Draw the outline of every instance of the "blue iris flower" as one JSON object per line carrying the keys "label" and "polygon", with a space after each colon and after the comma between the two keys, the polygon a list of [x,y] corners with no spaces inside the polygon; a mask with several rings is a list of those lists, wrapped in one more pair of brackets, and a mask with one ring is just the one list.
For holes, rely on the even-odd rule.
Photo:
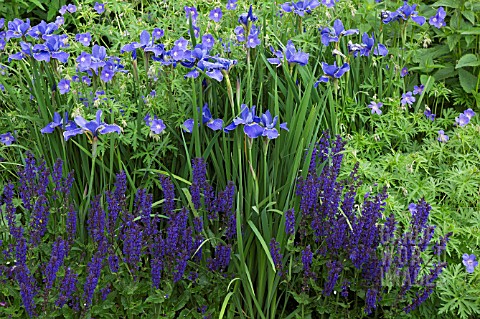
{"label": "blue iris flower", "polygon": [[303,1],[301,0],[296,3],[292,1],[293,2],[287,2],[281,5],[282,10],[286,12],[292,12],[292,11],[296,14],[302,17],[304,17],[305,13],[310,14],[312,11],[314,9],[320,5],[320,2],[317,0],[307,0]]}
{"label": "blue iris flower", "polygon": [[36,39],[38,39],[43,36],[45,35],[49,35],[51,34],[58,29],[58,26],[54,23],[48,23],[48,24],[44,21],[42,20],[39,24],[31,28],[27,33],[30,36]]}
{"label": "blue iris flower", "polygon": [[33,53],[38,53],[33,51],[33,47],[31,43],[21,41],[20,44],[21,50],[22,51],[14,54],[11,54],[8,59],[9,63],[12,60],[21,60],[27,56],[32,56]]}
{"label": "blue iris flower", "polygon": [[253,13],[252,5],[250,5],[248,13],[244,13],[239,16],[238,22],[244,25],[244,26],[248,26],[249,21],[250,22],[254,22],[258,20],[258,17],[255,15]]}
{"label": "blue iris flower", "polygon": [[358,44],[353,44],[349,41],[348,46],[349,52],[353,52],[354,56],[357,57],[359,52],[361,56],[369,56],[373,49],[373,54],[379,56],[377,55],[386,56],[388,53],[388,49],[383,44],[379,43],[376,46],[374,36],[373,32],[371,37],[365,32],[362,36],[362,42],[364,43]]}
{"label": "blue iris flower", "polygon": [[44,44],[39,44],[34,46],[34,51],[39,51],[33,54],[34,58],[39,61],[43,58],[48,62],[49,59],[45,58],[48,56],[61,62],[62,63],[66,63],[69,57],[69,53],[59,50],[68,46],[65,42],[65,38],[61,36],[57,35],[50,35],[48,36],[43,36],[46,40]]}
{"label": "blue iris flower", "polygon": [[220,83],[223,79],[223,75],[221,70],[225,67],[220,63],[214,62],[209,62],[204,60],[200,60],[197,65],[201,70],[205,71],[205,74],[211,78],[216,80]]}
{"label": "blue iris flower", "polygon": [[382,13],[383,22],[387,24],[391,22],[396,21],[402,19],[406,21],[411,18],[415,22],[420,25],[422,25],[426,22],[426,18],[422,16],[418,16],[418,12],[415,10],[418,4],[408,5],[408,1],[404,1],[404,5],[400,7],[394,12],[390,12],[386,11]]}
{"label": "blue iris flower", "polygon": [[68,121],[68,112],[65,112],[64,117],[63,119],[58,112],[55,112],[53,117],[53,121],[51,122],[41,130],[42,135],[43,134],[48,134],[52,133],[55,129],[57,127],[62,127],[66,130],[72,130],[77,128],[76,124],[72,121]]}
{"label": "blue iris flower", "polygon": [[[202,37],[202,43],[196,45],[195,49],[192,51],[188,50],[182,51],[179,48],[176,54],[178,60],[179,55],[183,58],[180,61],[182,65],[188,68],[194,68],[184,76],[187,78],[197,78],[200,74],[199,70],[203,71],[207,76],[220,82],[224,79],[224,72],[228,72],[237,62],[236,60],[231,60],[219,57],[220,56],[210,56],[210,50],[215,42],[213,35],[207,34]],[[181,48],[184,48],[183,44]]]}
{"label": "blue iris flower", "polygon": [[[228,133],[236,128],[237,126],[242,125],[244,126],[244,133],[250,138],[256,138],[261,136],[265,136],[269,139],[277,138],[279,134],[276,128],[275,129],[278,118],[278,115],[273,118],[269,111],[268,111],[260,117],[255,115],[255,110],[256,106],[252,106],[249,110],[248,105],[242,104],[242,111],[239,117],[235,118],[231,124],[224,128],[224,132]],[[280,124],[280,128],[288,131],[287,123]]]}
{"label": "blue iris flower", "polygon": [[[276,116],[272,119],[272,115],[268,109],[261,117],[261,121],[264,127],[262,135],[263,136],[267,137],[269,139],[274,139],[278,137],[279,133],[277,129],[276,130],[276,126],[278,119],[278,115]],[[280,128],[286,130],[286,131],[290,130],[287,127],[287,123],[282,123],[281,125],[280,123]]]}
{"label": "blue iris flower", "polygon": [[285,58],[289,64],[295,63],[304,66],[308,63],[309,54],[299,50],[297,51],[292,41],[288,40],[286,47],[284,51],[275,51],[271,46],[270,49],[276,56],[276,58],[268,58],[267,60],[272,64],[280,65],[283,59]]}
{"label": "blue iris flower", "polygon": [[15,38],[20,38],[24,36],[30,28],[30,20],[26,18],[25,22],[22,20],[17,18],[12,21],[8,21],[8,31],[7,29],[5,38],[8,43],[8,39]]}
{"label": "blue iris flower", "polygon": [[73,129],[67,130],[62,133],[66,141],[71,137],[81,134],[85,133],[95,139],[98,137],[98,134],[105,134],[115,132],[121,135],[121,129],[118,125],[114,124],[107,124],[101,121],[102,110],[98,110],[96,114],[96,119],[88,122],[82,117],[80,116],[75,117],[74,120],[78,127]]}
{"label": "blue iris flower", "polygon": [[326,46],[328,46],[330,42],[338,42],[341,36],[345,36],[359,33],[359,29],[353,29],[345,30],[344,26],[341,20],[338,19],[334,21],[334,23],[333,28],[329,27],[324,28],[320,30],[321,32],[321,39],[322,43]]}
{"label": "blue iris flower", "polygon": [[120,51],[121,53],[128,52],[132,52],[132,57],[136,58],[135,49],[142,48],[146,52],[151,52],[157,57],[165,53],[163,44],[157,44],[159,45],[154,44],[155,39],[164,32],[160,29],[156,30],[152,37],[150,37],[150,33],[144,29],[140,35],[140,42],[134,42],[127,44],[122,47]]}
{"label": "blue iris flower", "polygon": [[[208,107],[208,103],[205,103],[202,109],[202,123],[205,124],[211,129],[215,131],[222,129],[223,125],[223,120],[221,119],[214,119]],[[194,120],[193,119],[189,119],[185,121],[183,125],[185,126],[187,132],[192,133],[194,124]],[[200,108],[198,108],[199,113],[200,112]]]}
{"label": "blue iris flower", "polygon": [[64,43],[64,37],[57,35],[49,35],[45,37],[46,41],[42,44],[37,44],[33,46],[31,43],[20,41],[21,52],[16,53],[9,56],[9,61],[14,60],[20,60],[28,56],[32,56],[35,60],[40,61],[44,61],[49,62],[51,57],[63,63],[66,63],[69,57],[69,53],[64,52],[59,49],[69,46]]}
{"label": "blue iris flower", "polygon": [[317,87],[320,82],[328,82],[332,78],[339,78],[345,73],[350,70],[350,67],[348,63],[344,63],[341,67],[338,67],[335,61],[333,65],[328,65],[327,63],[323,62],[322,63],[322,70],[324,71],[324,75],[320,77],[320,79],[315,83],[314,87]]}
{"label": "blue iris flower", "polygon": [[239,117],[235,118],[231,124],[224,128],[224,131],[227,133],[233,130],[240,125],[244,125],[244,132],[248,137],[252,138],[256,138],[263,135],[263,127],[257,124],[261,122],[261,118],[255,115],[255,110],[256,106],[255,105],[250,108],[246,105],[242,103],[242,111]]}
{"label": "blue iris flower", "polygon": [[105,60],[107,57],[106,52],[106,48],[102,46],[94,45],[92,49],[92,55],[85,52],[82,52],[80,56],[78,56],[76,61],[79,63],[79,70],[83,72],[87,72],[92,69],[98,76],[98,68],[105,66],[106,63]]}

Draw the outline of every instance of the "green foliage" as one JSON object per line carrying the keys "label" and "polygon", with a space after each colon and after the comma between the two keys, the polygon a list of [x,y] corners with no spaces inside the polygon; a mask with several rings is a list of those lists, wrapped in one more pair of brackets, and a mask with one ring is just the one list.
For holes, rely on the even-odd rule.
{"label": "green foliage", "polygon": [[[374,134],[357,132],[352,136],[346,154],[353,161],[360,161],[360,170],[365,178],[372,183],[376,181],[389,187],[389,195],[388,206],[399,214],[410,202],[422,196],[433,206],[432,221],[436,226],[436,236],[452,231],[453,236],[447,247],[449,265],[446,277],[451,276],[457,264],[464,252],[477,251],[480,238],[477,233],[480,217],[479,195],[480,183],[479,159],[480,147],[478,136],[480,129],[477,119],[473,118],[471,123],[464,127],[453,127],[454,119],[459,114],[447,109],[432,122],[422,114],[415,113],[391,112],[379,116],[371,115]],[[454,307],[461,307],[449,297],[440,299],[442,313],[446,313]],[[443,277],[438,286],[440,291],[459,284]],[[458,315],[477,314],[478,308],[469,306],[468,299],[466,305]],[[442,128],[450,138],[447,143],[437,142],[438,132]],[[408,123],[416,123],[416,126],[404,126]],[[466,275],[462,267],[462,276]],[[439,291],[436,296],[443,296]]]}
{"label": "green foliage", "polygon": [[[0,92],[0,133],[13,132],[17,143],[8,146],[0,145],[0,186],[18,178],[16,170],[24,164],[25,149],[44,157],[50,167],[60,157],[64,162],[64,173],[75,171],[72,201],[78,209],[80,248],[91,244],[86,225],[91,198],[111,187],[117,172],[125,170],[129,185],[128,204],[132,209],[137,188],[146,188],[154,194],[154,208],[161,204],[158,173],[169,174],[183,191],[178,200],[193,208],[188,189],[192,157],[204,157],[208,165],[208,175],[216,189],[223,189],[231,179],[237,186],[237,242],[232,263],[236,273],[227,289],[220,289],[200,302],[216,305],[224,317],[257,318],[310,318],[316,312],[326,314],[347,307],[343,302],[325,302],[321,296],[308,296],[291,290],[284,296],[279,291],[287,284],[278,278],[268,247],[269,240],[274,236],[283,249],[292,247],[284,233],[284,211],[293,206],[296,178],[307,175],[308,161],[304,161],[325,128],[350,140],[345,155],[348,163],[343,175],[348,175],[355,162],[360,162],[360,173],[366,181],[361,191],[364,195],[374,183],[389,187],[387,210],[406,222],[405,208],[415,199],[423,197],[434,207],[431,222],[437,226],[435,237],[454,231],[445,259],[457,265],[463,252],[478,252],[480,240],[478,233],[480,174],[480,155],[478,114],[466,127],[453,127],[454,120],[463,109],[472,108],[478,113],[480,104],[480,67],[478,22],[480,7],[476,1],[439,0],[419,3],[417,10],[428,19],[424,26],[403,20],[384,25],[379,17],[383,10],[395,11],[404,1],[339,1],[333,9],[320,6],[302,18],[292,13],[278,14],[280,4],[272,1],[239,1],[237,10],[224,10],[224,1],[171,1],[143,0],[106,2],[106,13],[98,15],[93,8],[95,0],[77,2],[78,12],[65,15],[65,23],[57,33],[69,36],[69,63],[39,62],[32,58],[7,63],[8,56],[20,50],[19,41],[11,39],[0,56],[0,84],[6,88]],[[113,282],[119,293],[92,307],[91,317],[137,317],[155,310],[155,315],[201,317],[183,306],[184,301],[226,282],[220,278],[201,277],[199,286],[166,287],[154,292],[129,281],[125,278],[103,277],[104,282]],[[238,60],[219,83],[202,71],[197,79],[184,79],[189,69],[181,65],[164,65],[139,49],[135,62],[128,52],[121,55],[120,50],[125,44],[137,41],[142,30],[152,31],[156,27],[165,29],[165,37],[160,40],[168,51],[181,36],[193,43],[201,42],[201,35],[209,33],[217,40],[211,54]],[[61,95],[56,88],[59,80],[77,75],[77,58],[82,51],[92,52],[74,40],[76,33],[91,32],[93,44],[106,46],[108,56],[118,56],[128,73],[117,73],[111,82],[106,83],[92,75],[92,86],[73,81],[70,94]],[[242,104],[257,106],[257,115],[267,111],[279,116],[279,123],[287,122],[290,132],[282,131],[276,140],[247,138],[241,127],[230,133],[214,132],[202,124],[202,107],[207,102],[213,117],[223,119],[225,125],[240,115]],[[66,142],[59,128],[52,134],[41,134],[40,130],[52,121],[54,111],[93,120],[97,109],[103,110],[105,123],[120,125],[123,134],[100,135],[97,139],[77,135]],[[66,0],[0,1],[0,16],[9,19],[30,17],[34,26],[39,20],[53,21]],[[233,32],[240,13],[247,12],[250,2],[259,20],[254,23],[260,28],[261,44],[252,50],[237,42]],[[439,307],[445,315],[475,317],[479,310],[470,304],[449,304],[438,296],[418,311],[418,316],[431,317]],[[284,62],[278,68],[267,61],[274,56],[269,48],[282,49],[290,38],[298,49],[311,55],[305,67]],[[354,57],[348,50],[348,42],[360,43],[363,32],[374,33],[376,42],[385,44],[389,50],[388,56]],[[322,44],[319,29],[332,25],[336,18],[341,19],[346,29],[359,28],[359,34],[341,38],[327,47]],[[351,70],[340,78],[313,86],[323,72],[321,62],[340,65],[348,61]],[[168,128],[160,135],[152,133],[143,120],[147,114],[159,116]],[[428,20],[441,5],[447,10],[447,26],[439,29],[429,26]],[[400,107],[402,95],[422,83],[426,87],[411,107]],[[194,38],[192,22],[186,19],[184,7],[196,5],[200,38]],[[450,268],[439,289],[446,289],[459,280]],[[208,19],[209,10],[222,7],[223,17],[219,24]],[[367,105],[372,101],[383,103],[382,115],[372,114]],[[181,124],[191,117],[195,122],[192,134],[186,133]],[[433,123],[421,114],[427,107],[438,116]],[[451,139],[446,143],[437,142],[438,130],[444,130]],[[5,294],[19,301],[18,291],[10,287]],[[66,311],[56,309],[55,316],[72,316]],[[290,309],[292,303],[316,306]],[[409,75],[401,78],[400,69],[408,67]],[[7,311],[19,312],[18,302]],[[299,267],[292,261],[292,271],[298,273]],[[230,44],[230,52],[225,52],[222,44]],[[208,234],[208,240],[214,240],[213,231]],[[135,295],[148,296],[141,301]],[[89,262],[85,257],[78,264]]]}
{"label": "green foliage", "polygon": [[480,7],[476,1],[469,1],[441,0],[436,2],[431,5],[435,8],[442,6],[446,9],[449,20],[446,27],[439,29],[435,29],[435,35],[431,38],[427,38],[423,48],[419,48],[412,51],[413,61],[419,64],[418,70],[434,76],[436,80],[444,80],[450,88],[455,89],[460,87],[464,92],[475,97],[478,96],[480,64],[478,59],[479,54],[477,45],[480,33],[476,25],[480,18]]}
{"label": "green foliage", "polygon": [[0,0],[0,16],[5,18],[8,21],[12,20],[15,18],[30,18],[33,22],[38,22],[42,20],[52,20],[56,15],[61,6],[66,4],[67,0]]}
{"label": "green foliage", "polygon": [[478,269],[474,274],[466,274],[463,268],[463,265],[458,264],[451,267],[445,271],[442,281],[444,282],[439,287],[437,293],[439,297],[443,302],[443,306],[439,310],[439,314],[448,313],[452,313],[461,318],[470,318],[480,313],[480,305],[477,297],[480,292],[480,288],[479,284],[480,280]]}

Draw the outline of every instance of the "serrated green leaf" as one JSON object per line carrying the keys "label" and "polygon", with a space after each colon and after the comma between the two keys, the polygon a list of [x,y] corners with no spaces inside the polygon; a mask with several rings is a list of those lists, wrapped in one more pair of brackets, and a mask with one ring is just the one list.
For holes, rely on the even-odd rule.
{"label": "serrated green leaf", "polygon": [[480,65],[480,61],[475,54],[466,54],[460,58],[455,67],[456,69],[469,66],[476,66]]}
{"label": "serrated green leaf", "polygon": [[175,311],[180,311],[187,303],[190,297],[190,294],[188,290],[186,290],[181,296],[179,301],[178,299],[175,307]]}
{"label": "serrated green leaf", "polygon": [[129,285],[125,287],[125,291],[127,295],[131,295],[135,294],[135,293],[138,289],[138,285],[136,284],[131,285],[133,284]]}
{"label": "serrated green leaf", "polygon": [[451,52],[455,47],[457,43],[458,43],[461,38],[461,35],[457,34],[452,34],[448,36],[447,37],[447,43],[450,50]]}
{"label": "serrated green leaf", "polygon": [[459,4],[460,4],[458,0],[440,0],[436,2],[431,6],[437,7],[442,6],[454,8],[459,8]]}
{"label": "serrated green leaf", "polygon": [[59,0],[51,0],[48,6],[47,19],[49,21],[55,17],[60,7]]}
{"label": "serrated green leaf", "polygon": [[444,68],[439,70],[433,74],[434,78],[438,81],[440,81],[444,79],[455,77],[457,76],[457,72],[454,67],[453,65],[449,65]]}
{"label": "serrated green leaf", "polygon": [[475,13],[472,11],[462,11],[462,15],[470,22],[473,24],[475,24]]}
{"label": "serrated green leaf", "polygon": [[480,11],[480,2],[479,2],[476,0],[473,0],[465,2],[465,8],[467,8],[475,12],[478,11]]}
{"label": "serrated green leaf", "polygon": [[158,304],[164,303],[166,299],[164,295],[157,293],[156,294],[150,295],[145,301],[145,303],[149,303]]}
{"label": "serrated green leaf", "polygon": [[458,71],[459,75],[460,83],[465,92],[470,93],[474,91],[477,83],[477,77],[472,74],[464,69],[460,68]]}
{"label": "serrated green leaf", "polygon": [[311,298],[306,294],[304,293],[298,294],[294,292],[291,292],[292,295],[296,302],[301,305],[304,304],[308,304],[311,302]]}
{"label": "serrated green leaf", "polygon": [[42,9],[42,10],[46,10],[45,9],[40,1],[36,0],[29,0],[38,7]]}

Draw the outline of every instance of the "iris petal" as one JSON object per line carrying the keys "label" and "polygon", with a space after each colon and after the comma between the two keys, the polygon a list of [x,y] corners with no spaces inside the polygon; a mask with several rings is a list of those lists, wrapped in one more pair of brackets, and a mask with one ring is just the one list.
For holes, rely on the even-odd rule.
{"label": "iris petal", "polygon": [[248,137],[252,138],[256,138],[260,136],[262,136],[264,129],[259,125],[255,123],[247,125],[244,126],[244,132]]}

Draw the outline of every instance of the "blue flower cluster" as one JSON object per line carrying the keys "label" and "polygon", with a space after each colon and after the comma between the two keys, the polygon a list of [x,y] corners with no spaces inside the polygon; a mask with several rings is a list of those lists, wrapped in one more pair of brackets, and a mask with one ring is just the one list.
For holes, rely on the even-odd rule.
{"label": "blue flower cluster", "polygon": [[[246,105],[242,103],[242,111],[239,117],[235,118],[231,124],[227,125],[224,129],[225,132],[230,132],[240,125],[244,125],[244,132],[248,137],[253,139],[262,136],[266,137],[269,139],[274,139],[278,137],[279,133],[276,127],[278,119],[278,115],[273,118],[269,110],[268,110],[263,114],[259,117],[255,115],[255,105],[250,108]],[[278,126],[282,129],[288,131],[287,123],[282,123]]]}
{"label": "blue flower cluster", "polygon": [[457,125],[461,127],[465,126],[469,123],[472,118],[476,113],[470,108],[466,110],[457,117],[455,119],[456,125]]}
{"label": "blue flower cluster", "polygon": [[[307,176],[299,178],[296,193],[300,198],[300,210],[297,218],[298,226],[295,230],[295,218],[292,211],[285,212],[285,232],[295,240],[297,245],[305,245],[301,254],[304,276],[303,292],[308,290],[310,278],[316,279],[320,278],[321,269],[313,268],[319,263],[314,260],[323,260],[320,264],[326,263],[327,268],[322,293],[327,296],[334,291],[342,290],[342,296],[348,296],[350,288],[344,282],[354,276],[358,279],[351,291],[357,292],[361,289],[365,294],[365,313],[370,315],[380,302],[384,289],[383,285],[388,284],[389,278],[399,278],[401,285],[398,290],[400,300],[406,304],[403,310],[408,313],[420,305],[433,291],[434,281],[446,266],[445,261],[434,264],[427,273],[422,273],[421,269],[425,263],[422,256],[430,246],[435,255],[444,250],[451,233],[440,238],[438,242],[432,243],[435,227],[427,224],[431,208],[422,198],[417,204],[412,203],[409,207],[412,216],[409,225],[398,227],[394,215],[384,218],[386,194],[385,189],[377,195],[366,194],[357,214],[355,206],[355,200],[360,183],[358,179],[358,163],[353,169],[349,177],[342,181],[338,180],[343,154],[343,142],[339,136],[331,143],[327,132],[312,153],[311,162]],[[406,294],[415,287],[419,291],[418,296],[411,301]],[[336,288],[341,284],[342,288]]]}
{"label": "blue flower cluster", "polygon": [[272,46],[270,48],[271,52],[277,57],[275,58],[269,58],[267,59],[270,63],[275,65],[280,66],[284,59],[290,64],[298,64],[304,67],[308,62],[309,54],[299,50],[297,51],[292,41],[288,40],[287,44],[284,50],[280,51],[281,50],[275,51]]}
{"label": "blue flower cluster", "polygon": [[[362,36],[362,43],[356,44],[349,41],[347,46],[349,51],[354,57],[363,56],[369,57],[372,53],[377,56],[386,56],[388,53],[388,49],[383,44],[375,42],[374,35],[370,36],[365,32]],[[346,30],[341,20],[337,19],[334,23],[333,27],[320,28],[321,36],[321,40],[324,45],[327,46],[332,42],[336,43],[335,49],[331,52],[335,55],[339,55],[345,58],[347,57],[339,50],[338,44],[341,38],[341,37],[360,33],[357,29],[352,29]],[[322,62],[322,69],[324,73],[315,83],[313,87],[317,87],[321,82],[325,83],[338,79],[350,70],[350,65],[345,61],[342,66],[337,66],[337,61],[334,61],[333,66],[325,62]]]}
{"label": "blue flower cluster", "polygon": [[341,20],[338,19],[334,21],[334,23],[333,28],[329,27],[327,27],[319,29],[321,32],[321,40],[323,45],[328,46],[331,42],[335,42],[338,43],[340,38],[341,37],[359,33],[359,29],[353,29],[345,30],[344,26]]}
{"label": "blue flower cluster", "polygon": [[[121,52],[132,52],[132,57],[136,60],[136,49],[143,49],[145,55],[153,54],[152,59],[159,62],[164,65],[171,65],[175,67],[178,63],[192,70],[185,75],[186,78],[197,78],[202,70],[208,77],[222,82],[224,76],[238,61],[223,58],[217,55],[211,55],[210,51],[214,48],[215,40],[211,34],[204,34],[202,37],[202,42],[198,44],[192,49],[188,48],[189,42],[183,37],[175,41],[174,45],[171,50],[166,50],[164,44],[154,44],[155,40],[163,37],[164,31],[157,28],[152,31],[152,39],[148,32],[144,30],[140,36],[140,42],[134,42],[127,44],[122,47]],[[194,7],[186,7],[194,22],[198,13]]]}
{"label": "blue flower cluster", "polygon": [[308,0],[302,1],[303,0],[296,2],[287,2],[281,5],[282,10],[286,12],[292,12],[300,16],[300,17],[304,17],[305,13],[310,14],[312,11],[314,9],[320,5],[320,2],[317,0]]}
{"label": "blue flower cluster", "polygon": [[[476,113],[470,108],[461,113],[460,113],[458,117],[455,118],[455,125],[459,127],[463,127],[470,123],[471,120]],[[446,135],[444,130],[440,130],[439,129],[438,134],[437,140],[443,143],[445,143],[449,140],[449,136],[447,134]],[[428,108],[424,113],[427,117],[428,118],[433,121],[435,117],[435,114],[431,114],[430,110]]]}
{"label": "blue flower cluster", "polygon": [[[236,216],[233,211],[234,207],[234,201],[235,187],[232,181],[228,183],[224,191],[220,192],[216,197],[212,186],[207,182],[206,171],[206,162],[201,158],[197,158],[192,161],[192,184],[189,189],[192,196],[192,201],[196,210],[198,210],[203,206],[207,213],[208,220],[216,220],[219,216],[219,214],[227,214],[223,219],[226,238],[231,239],[236,235]],[[203,194],[203,203],[201,198]]]}
{"label": "blue flower cluster", "polygon": [[[211,129],[215,131],[220,130],[222,129],[223,125],[223,120],[221,119],[214,119],[209,108],[207,103],[205,103],[201,111],[202,115],[202,123],[204,124]],[[194,119],[188,119],[183,124],[185,128],[188,133],[192,133],[194,125]],[[200,108],[198,108],[198,112],[200,113]]]}
{"label": "blue flower cluster", "polygon": [[74,136],[85,133],[93,140],[97,139],[99,134],[105,134],[115,132],[118,134],[121,134],[122,130],[118,125],[114,124],[107,124],[101,121],[102,110],[98,110],[96,114],[96,119],[88,122],[81,116],[74,117],[74,121],[68,121],[67,118],[68,114],[66,112],[63,119],[56,111],[54,114],[53,121],[41,130],[42,134],[48,133],[52,133],[56,127],[60,127],[64,130],[63,135],[66,140]]}
{"label": "blue flower cluster", "polygon": [[[76,311],[80,309],[87,311],[92,305],[97,290],[104,300],[113,289],[111,283],[101,284],[104,273],[108,271],[107,264],[111,272],[117,274],[122,264],[127,266],[134,280],[139,280],[138,271],[148,260],[151,267],[152,286],[159,289],[162,276],[177,282],[184,279],[196,281],[198,277],[197,269],[192,267],[192,273],[188,274],[188,261],[201,262],[205,247],[204,226],[202,216],[192,217],[186,208],[176,210],[174,187],[169,177],[160,176],[164,197],[163,210],[167,219],[162,221],[159,214],[152,210],[152,195],[142,188],[137,190],[132,211],[126,198],[127,182],[125,172],[118,173],[114,191],[106,191],[106,210],[102,204],[102,195],[95,196],[91,203],[87,218],[88,233],[93,243],[84,279],[70,267],[71,260],[67,258],[74,244],[76,214],[69,204],[68,195],[72,186],[71,176],[62,177],[62,162],[58,160],[52,171],[47,169],[44,161],[37,163],[32,154],[27,154],[25,168],[19,172],[18,190],[11,182],[5,185],[0,201],[0,207],[6,218],[9,233],[12,238],[11,246],[12,252],[2,256],[9,262],[0,264],[0,273],[18,284],[23,303],[28,315],[32,317],[38,313],[35,296],[43,291],[45,297],[54,289],[59,293],[54,305],[62,309],[66,304]],[[206,252],[205,264],[210,271],[221,272],[227,271],[236,237],[236,215],[234,211],[235,185],[230,181],[225,189],[216,196],[214,190],[206,180],[206,165],[202,158],[193,161],[194,177],[191,189],[193,199],[196,189],[203,194],[203,203],[194,202],[196,210],[204,207],[207,214],[215,219],[221,218],[221,232],[222,244],[217,244]],[[46,240],[46,230],[49,222],[50,201],[46,200],[52,193],[66,201],[63,207],[67,216],[63,231],[54,242],[45,265],[38,270],[31,268],[31,250]],[[20,208],[28,221],[22,223],[18,217]],[[21,198],[22,206],[16,207],[17,195]],[[39,281],[37,272],[42,272],[43,284]],[[83,289],[77,284],[81,280]],[[29,224],[27,229],[23,224]]]}
{"label": "blue flower cluster", "polygon": [[[27,313],[31,318],[37,314],[34,297],[40,292],[39,283],[28,264],[29,251],[39,245],[46,232],[50,217],[51,205],[48,199],[49,193],[50,175],[54,184],[53,190],[57,196],[63,196],[63,189],[71,189],[72,181],[70,177],[62,178],[47,169],[44,160],[38,164],[31,153],[27,153],[25,160],[25,168],[19,172],[18,188],[16,192],[14,185],[10,183],[6,184],[0,201],[0,205],[5,207],[3,212],[8,224],[8,231],[13,240],[12,245],[14,256],[8,254],[3,257],[7,260],[12,258],[13,266],[8,266],[9,262],[0,264],[0,273],[6,275],[17,282],[20,288],[20,294]],[[43,267],[42,274],[46,295],[51,290],[56,280],[58,271],[63,264],[70,246],[68,241],[58,237],[52,246],[50,258],[47,264]],[[21,213],[26,218],[25,222],[21,224],[16,216]],[[14,203],[17,199],[16,195],[20,197],[22,205],[17,208]]]}
{"label": "blue flower cluster", "polygon": [[245,42],[245,48],[253,48],[257,47],[260,43],[259,34],[260,30],[253,22],[257,21],[258,17],[253,14],[253,10],[251,5],[250,5],[248,13],[242,13],[237,21],[241,24],[235,28],[234,31],[238,42]]}
{"label": "blue flower cluster", "polygon": [[407,0],[405,0],[403,5],[393,12],[386,11],[382,12],[382,18],[383,23],[387,24],[391,22],[400,20],[407,21],[410,19],[420,25],[422,25],[426,22],[426,18],[422,16],[418,16],[418,11],[416,11],[417,4],[409,5]]}

